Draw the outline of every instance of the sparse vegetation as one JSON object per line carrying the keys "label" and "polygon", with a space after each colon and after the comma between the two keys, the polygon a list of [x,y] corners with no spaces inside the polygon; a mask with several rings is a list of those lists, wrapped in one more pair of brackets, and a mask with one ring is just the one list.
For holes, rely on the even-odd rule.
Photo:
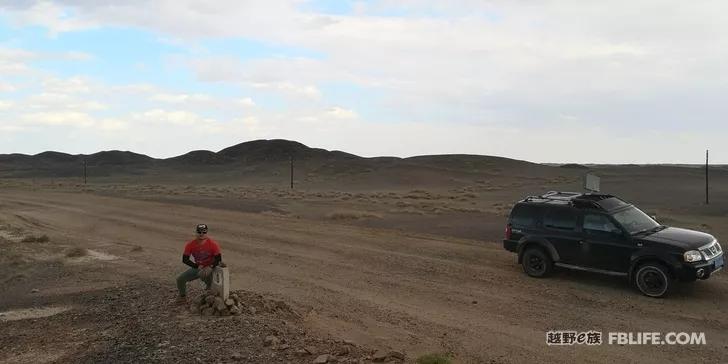
{"label": "sparse vegetation", "polygon": [[46,235],[45,234],[40,236],[29,235],[24,237],[21,241],[21,242],[26,243],[31,243],[35,242],[40,243],[46,243],[50,241],[50,238]]}
{"label": "sparse vegetation", "polygon": [[420,357],[416,360],[416,364],[448,364],[452,363],[452,359],[449,355],[445,354],[434,353],[432,354],[427,354]]}
{"label": "sparse vegetation", "polygon": [[70,258],[74,258],[81,257],[88,255],[88,253],[87,249],[79,247],[75,247],[70,249],[66,252],[66,257]]}
{"label": "sparse vegetation", "polygon": [[131,252],[139,252],[143,251],[143,248],[140,246],[134,246],[131,250]]}
{"label": "sparse vegetation", "polygon": [[333,212],[326,215],[326,218],[332,220],[355,220],[369,218],[382,218],[381,215],[368,212],[354,211],[336,211],[338,212]]}

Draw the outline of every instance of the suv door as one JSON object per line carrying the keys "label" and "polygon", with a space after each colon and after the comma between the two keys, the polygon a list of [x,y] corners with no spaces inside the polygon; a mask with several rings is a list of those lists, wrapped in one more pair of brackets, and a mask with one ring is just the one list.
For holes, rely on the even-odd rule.
{"label": "suv door", "polygon": [[543,221],[544,237],[549,240],[559,254],[560,262],[574,265],[578,265],[580,257],[579,252],[579,243],[581,240],[581,233],[578,228],[579,211],[569,207],[550,207],[544,209]]}
{"label": "suv door", "polygon": [[583,237],[581,249],[582,260],[585,266],[602,270],[624,273],[628,271],[631,255],[637,248],[631,239],[609,215],[596,212],[584,212],[581,229],[582,227]]}

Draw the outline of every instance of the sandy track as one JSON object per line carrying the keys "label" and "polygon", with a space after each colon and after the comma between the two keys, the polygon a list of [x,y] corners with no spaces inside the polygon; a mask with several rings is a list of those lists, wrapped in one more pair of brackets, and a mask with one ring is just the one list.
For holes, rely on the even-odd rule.
{"label": "sandy track", "polygon": [[[387,346],[410,353],[410,357],[427,352],[453,350],[463,362],[520,362],[537,359],[552,363],[575,359],[579,362],[631,361],[648,362],[679,361],[728,361],[728,308],[722,304],[728,296],[728,282],[725,273],[708,281],[684,287],[668,300],[655,300],[641,296],[620,279],[564,271],[547,280],[530,279],[522,273],[512,254],[503,251],[499,243],[452,239],[372,229],[305,220],[72,193],[5,191],[0,193],[0,218],[95,249],[117,253],[130,245],[143,245],[144,252],[133,259],[149,262],[151,275],[169,275],[170,279],[184,267],[179,262],[184,241],[190,237],[189,228],[202,220],[211,225],[211,235],[222,244],[224,260],[231,266],[235,289],[245,289],[275,295],[295,305],[311,327],[370,345]],[[693,331],[706,332],[707,346],[647,346],[547,347],[544,334],[551,329],[614,331]]]}

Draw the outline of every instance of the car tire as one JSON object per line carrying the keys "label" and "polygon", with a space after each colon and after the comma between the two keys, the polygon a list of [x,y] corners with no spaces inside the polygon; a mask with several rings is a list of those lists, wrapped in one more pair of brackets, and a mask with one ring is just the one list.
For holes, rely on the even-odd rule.
{"label": "car tire", "polygon": [[650,262],[642,265],[637,268],[634,275],[634,284],[641,293],[647,296],[655,298],[661,298],[667,296],[674,284],[673,280],[668,269],[662,264],[655,262]]}
{"label": "car tire", "polygon": [[549,255],[539,248],[531,247],[524,252],[522,258],[522,264],[524,272],[531,277],[540,278],[548,276],[553,271],[553,261]]}

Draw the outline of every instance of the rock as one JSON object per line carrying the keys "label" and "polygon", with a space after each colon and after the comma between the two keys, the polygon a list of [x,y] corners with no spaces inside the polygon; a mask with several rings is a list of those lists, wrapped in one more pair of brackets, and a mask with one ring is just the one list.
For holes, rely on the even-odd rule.
{"label": "rock", "polygon": [[255,315],[257,310],[256,311],[255,307],[251,306],[249,307],[249,311],[251,315]]}
{"label": "rock", "polygon": [[230,311],[226,308],[220,311],[220,316],[230,316]]}
{"label": "rock", "polygon": [[403,353],[396,351],[390,351],[387,355],[388,358],[391,358],[403,361],[406,359],[406,355]]}
{"label": "rock", "polygon": [[204,300],[206,302],[204,303],[210,304],[214,303],[216,297],[212,295],[207,295]]}
{"label": "rock", "polygon": [[372,357],[372,361],[377,362],[384,362],[387,358],[388,357],[387,353],[381,350],[377,350]]}
{"label": "rock", "polygon": [[316,355],[318,352],[317,348],[313,346],[306,346],[303,348],[308,354],[312,355]]}
{"label": "rock", "polygon": [[264,346],[276,346],[280,343],[280,339],[275,336],[271,335],[268,335],[264,340]]}
{"label": "rock", "polygon": [[239,315],[241,313],[240,309],[235,306],[234,306],[229,310],[230,314],[235,315]]}
{"label": "rock", "polygon": [[340,348],[339,349],[336,353],[337,356],[344,356],[349,355],[351,351],[349,346],[344,346]]}
{"label": "rock", "polygon": [[356,343],[354,341],[350,340],[343,340],[343,343],[347,345],[354,346],[356,346]]}
{"label": "rock", "polygon": [[290,348],[290,345],[286,343],[281,344],[278,348],[278,350],[286,350]]}
{"label": "rock", "polygon": [[228,306],[233,306],[235,303],[233,299],[229,298],[226,301],[225,299],[225,304]]}
{"label": "rock", "polygon": [[31,293],[38,293],[39,291],[39,289],[33,289],[32,288]]}
{"label": "rock", "polygon": [[223,300],[219,297],[215,297],[213,307],[214,307],[218,310],[221,310],[225,308],[226,306]]}
{"label": "rock", "polygon": [[205,297],[201,295],[201,296],[196,297],[193,302],[194,303],[199,306],[200,305],[204,303]]}
{"label": "rock", "polygon": [[200,307],[198,305],[194,304],[193,304],[191,305],[190,306],[190,312],[194,314],[196,314],[200,313]]}
{"label": "rock", "polygon": [[243,359],[242,354],[241,354],[237,352],[231,355],[231,359],[238,361],[241,361]]}
{"label": "rock", "polygon": [[202,310],[202,315],[205,316],[211,316],[213,315],[215,310],[213,308],[209,307],[206,308]]}
{"label": "rock", "polygon": [[311,354],[304,349],[298,349],[297,351],[296,349],[296,354],[300,356],[310,355]]}
{"label": "rock", "polygon": [[328,354],[323,354],[314,359],[313,364],[323,364],[328,363],[331,359],[335,359]]}

